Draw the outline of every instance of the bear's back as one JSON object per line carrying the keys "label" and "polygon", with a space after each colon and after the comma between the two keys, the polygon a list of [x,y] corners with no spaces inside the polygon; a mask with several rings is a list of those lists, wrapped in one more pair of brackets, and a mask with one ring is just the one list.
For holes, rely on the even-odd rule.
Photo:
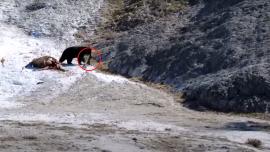
{"label": "bear's back", "polygon": [[70,47],[66,49],[65,48],[64,54],[66,54],[68,56],[77,57],[77,56],[80,52],[81,51],[86,48],[88,47],[77,46],[73,46],[71,47]]}

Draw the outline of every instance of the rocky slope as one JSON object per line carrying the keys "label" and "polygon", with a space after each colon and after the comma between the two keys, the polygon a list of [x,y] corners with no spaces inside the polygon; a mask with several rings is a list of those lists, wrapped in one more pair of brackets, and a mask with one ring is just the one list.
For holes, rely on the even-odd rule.
{"label": "rocky slope", "polygon": [[146,21],[134,27],[130,27],[129,20],[122,18],[125,23],[120,25],[128,28],[115,29],[111,29],[121,35],[108,39],[97,46],[111,50],[111,59],[109,63],[109,69],[113,72],[121,74],[128,77],[139,77],[149,81],[164,83],[171,85],[179,91],[184,92],[186,101],[185,105],[193,108],[202,109],[207,108],[220,111],[229,112],[266,112],[270,110],[270,98],[269,94],[270,88],[269,62],[270,34],[270,2],[263,0],[221,0],[217,1],[213,0],[191,0],[187,6],[181,11],[174,12],[164,16],[157,16],[152,20],[142,15],[140,19]]}
{"label": "rocky slope", "polygon": [[[88,35],[96,30],[90,27],[96,27],[98,22],[83,22],[100,16],[99,5],[102,0],[77,0],[0,0],[0,56],[6,59],[5,65],[0,67],[0,151],[7,152],[61,151],[78,152],[86,151],[101,152],[117,152],[121,151],[136,152],[177,152],[182,151],[245,152],[270,151],[270,140],[269,131],[270,125],[268,121],[251,118],[207,112],[200,112],[187,109],[181,105],[174,95],[167,93],[161,89],[155,89],[140,83],[134,82],[120,76],[105,74],[98,71],[87,73],[76,66],[65,66],[66,72],[51,71],[49,70],[39,71],[21,68],[33,59],[43,55],[60,56],[65,47],[80,43],[80,38],[73,35]],[[188,23],[178,19],[177,15],[169,17],[173,20],[165,22],[161,20],[155,22],[154,18],[160,18],[159,14],[151,13],[144,17],[149,18],[149,30],[144,33],[151,32],[161,40],[154,43],[169,44],[172,35],[177,35],[176,29],[184,26]],[[245,142],[251,139],[261,141],[261,145],[256,148]],[[145,41],[145,36],[149,39],[145,44],[150,43],[152,35],[140,36],[144,32],[136,34]],[[167,7],[163,13],[176,10],[181,7]],[[166,36],[159,36],[157,32],[166,30]],[[121,41],[129,35],[123,35],[123,37],[117,40]],[[193,14],[183,14],[183,18],[188,16]],[[80,28],[81,25],[87,25],[87,28]],[[163,28],[166,22],[169,28]],[[153,26],[160,26],[157,31]],[[108,46],[113,39],[108,39]],[[194,12],[200,8],[194,7]],[[129,39],[136,39],[135,35]],[[87,9],[92,9],[90,14]],[[124,29],[118,29],[120,33]],[[115,55],[116,51],[110,54]]]}
{"label": "rocky slope", "polygon": [[48,37],[56,39],[62,41],[58,43],[64,43],[68,46],[74,44],[79,43],[81,39],[84,39],[91,36],[96,28],[100,19],[99,11],[103,4],[103,0],[93,0],[71,1],[61,0],[57,1],[49,0],[45,1],[41,0],[3,0],[0,4],[0,6],[3,6],[3,20],[8,24],[16,25],[18,27],[22,29],[29,35],[39,38],[44,37]]}

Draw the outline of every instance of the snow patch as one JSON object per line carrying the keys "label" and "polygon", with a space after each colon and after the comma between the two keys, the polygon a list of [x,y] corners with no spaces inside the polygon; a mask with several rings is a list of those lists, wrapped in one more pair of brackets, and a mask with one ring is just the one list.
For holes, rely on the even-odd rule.
{"label": "snow patch", "polygon": [[185,128],[172,125],[163,124],[151,121],[140,121],[130,120],[132,121],[122,122],[116,125],[119,127],[124,128],[130,130],[136,130],[148,132],[149,131],[156,131],[160,132],[169,131],[188,131]]}
{"label": "snow patch", "polygon": [[18,108],[23,106],[23,104],[15,102],[5,101],[3,100],[2,102],[0,99],[1,107],[2,108],[8,108],[6,109],[13,108]]}
{"label": "snow patch", "polygon": [[128,79],[121,76],[110,75],[101,73],[94,71],[92,71],[91,74],[95,76],[98,80],[103,82],[110,83],[114,82],[123,84],[124,83],[132,83],[132,82],[128,80]]}
{"label": "snow patch", "polygon": [[[39,97],[49,99],[54,97],[70,88],[77,80],[86,75],[84,71],[77,66],[66,66],[63,68],[69,71],[65,72],[55,71],[50,70],[42,71],[35,71],[31,69],[25,69],[24,67],[35,58],[47,55],[58,59],[63,51],[67,46],[67,39],[69,46],[74,39],[73,34],[77,30],[73,27],[79,27],[83,18],[80,15],[80,9],[72,14],[60,15],[55,15],[51,21],[50,15],[46,17],[47,11],[55,11],[50,9],[37,15],[43,15],[43,19],[38,24],[41,29],[48,30],[46,25],[49,24],[62,26],[61,22],[66,22],[65,18],[72,18],[72,25],[66,25],[65,27],[61,28],[65,34],[61,39],[53,38],[35,37],[35,35],[27,35],[20,23],[21,17],[29,16],[23,12],[19,12],[18,4],[13,1],[4,0],[0,4],[0,61],[3,57],[5,60],[4,66],[0,65],[0,108],[10,108],[23,106],[21,104],[15,102],[17,96],[31,96],[33,93],[38,93]],[[121,83],[129,82],[127,79],[117,76],[112,76],[99,73],[95,71],[91,73],[99,80],[108,83],[114,82]],[[97,15],[103,1],[85,1],[85,3],[93,8],[91,13],[86,13],[84,17],[96,20],[98,16],[93,16],[90,14]],[[26,21],[24,25],[32,30],[36,24],[35,18]],[[12,19],[16,20],[19,28],[15,25],[10,25],[6,24]],[[60,9],[60,11],[72,10],[72,6],[68,7],[70,5],[65,5],[65,9]],[[89,7],[85,7],[84,9],[89,9]],[[66,28],[70,30],[63,30]],[[97,21],[93,21],[94,24]]]}
{"label": "snow patch", "polygon": [[[52,70],[42,71],[34,71],[31,69],[24,69],[25,64],[26,65],[33,60],[32,59],[46,55],[49,55],[56,58],[60,56],[64,46],[60,46],[57,42],[47,39],[37,39],[27,35],[22,31],[14,26],[8,25],[0,24],[0,58],[4,58],[5,60],[4,66],[0,66],[1,73],[0,74],[0,108],[8,108],[17,107],[17,103],[13,102],[9,104],[8,103],[15,99],[10,99],[17,95],[23,96],[40,87],[41,86],[36,84],[39,82],[50,82],[48,81],[56,82],[54,86],[57,91],[52,92],[48,92],[50,96],[55,95],[61,91],[68,89],[78,78],[82,76],[83,71],[76,67],[66,67],[65,69],[69,70],[68,72],[50,71]],[[62,88],[57,88],[58,86],[62,86]]]}
{"label": "snow patch", "polygon": [[1,120],[8,120],[24,122],[35,121],[41,121],[49,123],[69,123],[75,125],[87,124],[102,123],[106,123],[105,119],[106,119],[104,115],[98,113],[76,114],[72,113],[52,114],[47,114],[27,113],[22,114],[16,113],[12,113],[14,114],[1,114],[0,119]]}
{"label": "snow patch", "polygon": [[270,148],[270,133],[265,132],[261,131],[204,131],[207,133],[203,134],[200,133],[200,135],[205,135],[213,137],[224,138],[225,138],[231,141],[240,143],[244,143],[249,139],[257,139],[262,141],[264,147]]}
{"label": "snow patch", "polygon": [[[26,69],[23,67],[33,60],[32,59],[46,55],[52,56],[58,59],[65,48],[65,46],[61,46],[55,41],[49,39],[41,38],[38,39],[27,35],[22,31],[14,26],[2,24],[0,24],[0,58],[4,57],[5,61],[4,67],[0,66],[1,73],[0,74],[0,102],[6,103],[11,100],[11,98],[19,94],[20,96],[29,95],[31,91],[36,90],[45,85],[48,84],[47,88],[51,88],[54,89],[50,92],[44,93],[45,98],[47,94],[51,98],[66,90],[80,78],[87,73],[76,65],[72,66],[65,66],[64,68],[69,71],[65,72],[47,70],[39,71],[35,71],[32,69]],[[108,75],[94,71],[90,73],[95,76],[99,80],[106,83],[110,83],[114,82],[119,83],[124,83],[129,82],[128,79],[118,76]],[[0,108],[15,107],[13,106],[5,106],[8,104],[0,104]],[[39,85],[38,84],[39,82],[45,82]]]}

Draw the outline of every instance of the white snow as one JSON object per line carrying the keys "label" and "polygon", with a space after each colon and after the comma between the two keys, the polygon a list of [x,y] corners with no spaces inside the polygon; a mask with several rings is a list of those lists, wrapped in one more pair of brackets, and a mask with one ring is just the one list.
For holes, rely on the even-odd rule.
{"label": "white snow", "polygon": [[[64,72],[48,70],[40,71],[35,71],[31,69],[22,68],[35,58],[47,55],[54,57],[58,59],[64,49],[70,45],[66,41],[62,42],[56,38],[36,38],[26,34],[23,30],[14,25],[7,24],[7,21],[11,18],[7,15],[13,15],[14,19],[19,19],[19,11],[14,1],[3,0],[5,1],[0,2],[0,61],[3,57],[5,59],[4,68],[0,63],[0,108],[13,108],[23,106],[24,104],[16,102],[16,97],[20,96],[31,95],[34,91],[39,92],[41,88],[49,88],[49,91],[41,93],[45,98],[51,98],[68,89],[75,82],[80,78],[87,75],[86,72],[77,66],[73,66],[63,67],[69,71]],[[103,74],[95,71],[90,73],[90,75],[94,75],[98,80],[106,83],[110,83],[114,82],[119,83],[124,83],[129,81],[122,77]],[[68,14],[65,16],[59,15],[56,20],[50,20],[50,17],[43,19],[47,21],[64,22],[65,18],[71,17],[74,21],[83,19],[80,16],[78,19],[78,12],[73,12],[73,14]],[[76,30],[71,29],[63,33],[70,33],[64,36],[65,40],[73,39],[71,43],[76,43],[74,37],[72,36]],[[93,5],[94,1],[86,4],[93,7],[92,11],[97,11],[103,1],[99,1]],[[84,17],[89,17],[89,13],[83,15],[87,15]],[[45,15],[41,11],[39,15]],[[79,26],[79,22],[73,23]],[[41,84],[36,84],[39,82],[44,82]],[[46,31],[46,26],[40,26],[45,28]],[[71,9],[69,6],[67,10]],[[60,11],[66,11],[64,9]],[[31,23],[30,19],[28,22]],[[97,13],[92,12],[93,14]]]}
{"label": "white snow", "polygon": [[40,121],[52,123],[54,122],[59,123],[69,123],[75,125],[87,124],[102,123],[106,123],[106,118],[104,115],[97,113],[90,113],[84,114],[82,113],[78,114],[70,113],[52,114],[46,113],[48,114],[42,113],[44,114],[38,113],[40,114],[34,113],[6,113],[0,115],[0,120],[4,120],[21,121],[29,122],[30,121]]}
{"label": "white snow", "polygon": [[241,143],[245,143],[249,138],[252,139],[257,139],[261,140],[265,147],[266,147],[270,148],[270,134],[266,132],[258,131],[230,131],[228,132],[223,132],[220,134],[219,135],[223,136],[232,141],[238,142]]}
{"label": "white snow", "polygon": [[[65,46],[58,45],[62,43],[48,39],[42,38],[38,39],[27,35],[21,30],[14,26],[4,24],[0,22],[0,59],[3,58],[6,60],[3,68],[0,64],[0,108],[6,108],[19,107],[24,104],[15,103],[11,97],[18,96],[30,95],[32,91],[39,89],[39,87],[47,83],[48,87],[52,88],[53,93],[48,92],[51,98],[62,92],[66,90],[75,82],[81,77],[86,75],[84,70],[76,66],[63,67],[69,71],[67,72],[53,71],[49,70],[37,71],[33,71],[33,69],[25,69],[24,66],[28,64],[32,59],[46,55],[52,56],[58,59],[65,47]],[[128,79],[118,76],[109,75],[101,73],[94,71],[88,73],[93,75],[100,81],[108,83],[116,82],[117,83],[124,83],[129,82]],[[38,82],[46,82],[40,85],[37,85]]]}
{"label": "white snow", "polygon": [[[22,104],[16,104],[9,98],[18,95],[23,95],[28,93],[38,88],[37,83],[41,81],[48,80],[55,80],[59,79],[64,85],[58,85],[64,87],[59,89],[62,90],[67,89],[77,78],[81,76],[83,72],[77,68],[73,67],[68,68],[73,72],[62,73],[64,72],[49,71],[34,71],[31,69],[24,69],[24,66],[28,64],[33,58],[40,57],[44,55],[49,55],[58,58],[64,46],[60,46],[55,42],[48,39],[38,39],[28,36],[15,26],[8,25],[0,24],[0,58],[4,58],[5,60],[4,66],[0,66],[1,73],[0,74],[0,107],[15,107]],[[13,102],[9,104],[8,102]]]}
{"label": "white snow", "polygon": [[[37,39],[29,36],[24,33],[14,26],[2,24],[0,24],[0,59],[3,58],[5,59],[4,67],[0,66],[1,73],[0,74],[0,107],[4,108],[8,108],[15,107],[22,105],[10,101],[11,97],[15,96],[19,94],[22,95],[27,94],[31,91],[38,89],[37,83],[47,81],[58,81],[59,84],[54,86],[62,86],[62,88],[54,88],[57,90],[63,91],[69,88],[78,78],[82,76],[85,72],[77,66],[64,67],[70,71],[64,73],[56,71],[34,71],[31,69],[24,69],[23,67],[29,63],[33,58],[39,57],[45,55],[49,55],[58,59],[65,46],[59,46],[57,42],[47,39]],[[110,82],[114,81],[120,83],[128,80],[121,77],[115,76],[111,76],[95,72],[91,73],[96,76],[100,81]]]}
{"label": "white snow", "polygon": [[23,104],[22,103],[18,103],[13,101],[8,101],[2,100],[4,101],[0,101],[1,105],[1,108],[15,108],[23,106]]}
{"label": "white snow", "polygon": [[173,125],[165,124],[158,123],[153,121],[149,121],[145,120],[146,121],[136,120],[129,120],[131,121],[122,122],[118,124],[115,124],[119,127],[124,128],[130,130],[137,130],[141,131],[148,132],[154,131],[163,132],[167,130],[174,131],[188,131],[185,128]]}
{"label": "white snow", "polygon": [[127,121],[117,120],[112,119],[107,115],[105,115],[101,113],[74,113],[67,112],[63,113],[59,113],[61,114],[53,113],[55,114],[47,113],[2,113],[0,116],[0,122],[1,120],[22,121],[28,122],[35,121],[41,121],[51,123],[68,123],[71,125],[77,126],[85,124],[96,124],[96,123],[112,125],[116,126],[120,128],[124,128],[128,130],[137,130],[143,132],[168,132],[166,131],[175,132],[184,132],[189,131],[189,130],[183,127],[168,124],[164,124],[148,120],[140,121],[142,120],[131,120]]}
{"label": "white snow", "polygon": [[94,75],[98,80],[108,83],[116,82],[117,83],[132,83],[132,82],[128,80],[128,79],[121,76],[117,76],[105,74],[94,71],[93,70],[90,74]]}
{"label": "white snow", "polygon": [[202,133],[199,134],[204,135],[205,135],[213,137],[224,138],[225,138],[231,141],[240,143],[244,143],[249,139],[257,139],[262,141],[264,147],[270,148],[270,134],[269,132],[259,131],[240,131],[236,130],[234,131],[222,130],[218,130],[216,131],[206,132],[202,134]]}

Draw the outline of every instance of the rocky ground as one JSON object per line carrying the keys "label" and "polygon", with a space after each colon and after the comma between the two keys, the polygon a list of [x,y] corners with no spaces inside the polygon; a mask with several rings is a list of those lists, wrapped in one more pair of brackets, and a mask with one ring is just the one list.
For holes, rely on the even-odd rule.
{"label": "rocky ground", "polygon": [[[269,61],[270,5],[269,1],[261,0],[256,1],[250,0],[187,0],[188,4],[180,11],[166,15],[152,15],[157,13],[159,9],[155,9],[151,10],[154,6],[145,4],[135,9],[129,8],[142,1],[140,0],[126,1],[125,6],[115,18],[116,25],[122,28],[108,28],[113,31],[114,35],[106,39],[107,42],[101,42],[99,46],[112,51],[111,56],[112,60],[109,63],[109,69],[113,72],[121,74],[130,77],[139,77],[145,80],[150,81],[168,84],[185,93],[186,101],[186,106],[197,109],[203,109],[202,107],[214,110],[226,112],[265,112],[269,111],[269,66]],[[150,9],[150,17],[144,16]],[[130,22],[134,23],[137,26],[130,26]],[[162,4],[156,4],[157,8]]]}
{"label": "rocky ground", "polygon": [[[270,151],[270,125],[267,113],[263,115],[265,119],[258,119],[235,115],[195,111],[185,108],[175,94],[168,93],[164,90],[148,86],[140,82],[134,82],[116,75],[105,74],[101,72],[84,73],[76,66],[65,66],[68,72],[25,70],[21,69],[31,58],[47,53],[57,57],[66,46],[78,44],[93,34],[98,23],[95,19],[100,18],[99,9],[103,1],[68,1],[62,0],[54,1],[2,0],[0,4],[0,31],[1,55],[5,55],[6,63],[1,69],[1,91],[1,105],[4,103],[8,105],[12,103],[17,106],[0,106],[0,151],[16,152],[33,151],[90,151],[99,152],[140,151],[144,152],[151,151],[155,152],[202,151],[218,151],[222,152],[233,151],[237,152],[262,151]],[[190,20],[177,20],[177,17],[190,18],[198,13],[211,0],[205,0],[206,3],[199,3],[195,0],[194,5],[189,7],[189,13],[175,14],[164,20],[158,20],[134,29],[127,29],[132,31],[122,33],[122,37],[109,39],[98,45],[110,50],[115,60],[108,67],[114,71],[127,76],[138,76],[143,70],[140,60],[144,58],[144,52],[139,53],[136,51],[149,50],[150,55],[147,59],[150,65],[157,65],[154,63],[163,63],[163,59],[171,59],[171,54],[165,55],[157,49],[166,46],[169,42],[178,40],[170,37],[173,35],[177,36],[177,29],[184,31]],[[157,69],[164,70],[165,65],[160,64],[156,66],[151,66],[144,78],[158,82],[166,75],[155,74]],[[257,148],[244,143],[250,138],[260,140],[263,144]],[[236,1],[232,1],[225,6],[234,6]],[[143,48],[151,43],[159,45],[151,45],[148,49]],[[9,98],[5,98],[6,93],[13,96]],[[163,30],[166,35],[159,35]],[[193,44],[193,41],[183,43]],[[190,35],[184,34],[185,39]],[[130,42],[135,42],[131,47]],[[267,81],[261,80],[262,84]],[[115,40],[117,45],[113,45]],[[15,45],[17,49],[13,49]]]}
{"label": "rocky ground", "polygon": [[[47,96],[54,91],[47,86],[53,85],[48,82],[43,83],[40,90],[35,91],[29,96],[18,96],[16,100],[26,106],[20,108],[1,110],[0,125],[0,151],[18,152],[19,151],[98,151],[106,152],[129,151],[163,151],[225,151],[233,151],[237,152],[242,151],[270,151],[270,123],[266,121],[256,119],[237,116],[203,112],[198,112],[186,109],[176,100],[174,96],[159,89],[152,88],[140,83],[134,82],[115,76],[106,75],[110,79],[116,77],[115,81],[107,82],[98,78],[90,73],[71,87],[68,91],[52,99],[48,100]],[[263,144],[261,148],[257,149],[251,146],[244,144],[248,138],[255,138],[261,140]]]}

